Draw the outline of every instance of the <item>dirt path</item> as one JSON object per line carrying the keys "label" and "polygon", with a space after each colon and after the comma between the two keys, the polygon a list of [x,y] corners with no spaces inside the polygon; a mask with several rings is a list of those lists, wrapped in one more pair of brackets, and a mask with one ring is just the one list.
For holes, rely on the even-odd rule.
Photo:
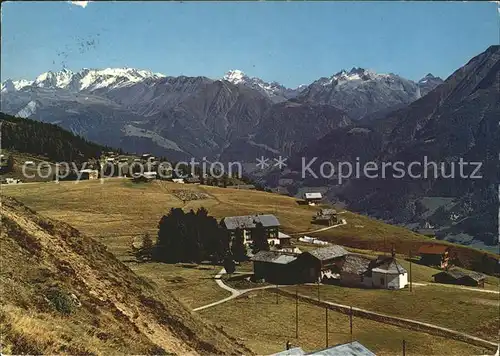
{"label": "dirt path", "polygon": [[[482,339],[478,337],[433,324],[410,319],[402,318],[363,309],[326,301],[321,301],[309,296],[298,294],[299,299],[305,302],[345,313],[353,312],[354,315],[384,323],[394,325],[449,338],[466,342],[472,344],[490,348],[491,349],[500,347],[497,343]],[[193,311],[198,311],[212,307],[236,298],[241,295],[252,291],[272,288],[276,289],[275,285],[254,288],[241,290],[238,290],[227,285],[222,281],[221,276],[226,273],[225,269],[221,269],[215,277],[216,283],[222,288],[232,293],[231,296],[227,297],[216,302],[193,309]],[[282,289],[277,288],[277,292],[288,297],[295,297],[295,293]],[[483,292],[496,292],[494,291],[480,290]],[[428,285],[423,283],[419,283],[416,285]],[[465,287],[465,288],[475,290],[475,289]]]}
{"label": "dirt path", "polygon": [[435,286],[453,288],[457,289],[468,290],[483,293],[500,294],[500,291],[496,290],[483,289],[479,288],[470,287],[458,285],[445,284],[439,283],[423,283],[413,282],[412,284],[415,286]]}
{"label": "dirt path", "polygon": [[239,290],[231,287],[225,284],[221,279],[222,275],[227,273],[223,267],[219,272],[214,278],[218,286],[230,292],[231,296],[227,297],[215,302],[199,307],[193,309],[193,311],[198,311],[212,307],[226,302],[233,299],[237,298],[237,297],[249,292],[259,290],[272,288],[276,288],[276,285],[270,285],[266,286],[247,289]]}

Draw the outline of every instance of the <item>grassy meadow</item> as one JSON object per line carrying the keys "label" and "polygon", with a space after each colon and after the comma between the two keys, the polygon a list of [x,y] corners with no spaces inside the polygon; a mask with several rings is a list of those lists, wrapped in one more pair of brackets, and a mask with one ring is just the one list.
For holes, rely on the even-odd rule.
{"label": "grassy meadow", "polygon": [[[41,214],[70,224],[85,234],[103,242],[107,249],[139,275],[153,282],[162,290],[170,290],[189,310],[230,296],[228,291],[222,290],[212,279],[221,266],[170,264],[137,261],[133,253],[133,247],[146,232],[156,237],[158,221],[173,207],[181,207],[186,210],[204,207],[218,219],[226,216],[259,213],[271,213],[277,215],[282,225],[280,230],[290,234],[318,229],[322,227],[311,223],[311,218],[320,208],[299,204],[295,198],[263,192],[195,185],[186,185],[160,181],[136,185],[127,179],[113,178],[99,181],[29,183],[2,187],[2,193],[14,197]],[[415,287],[414,292],[352,289],[321,285],[321,296],[327,300],[423,321],[427,321],[494,340],[494,328],[498,323],[498,295],[428,285]],[[238,338],[258,354],[281,351],[288,338],[308,350],[320,349],[325,346],[324,325],[325,311],[318,307],[304,304],[300,306],[302,315],[299,340],[295,340],[294,301],[281,296],[282,303],[276,306],[276,296],[270,291],[260,291],[247,294],[223,304],[198,312],[222,327],[226,332]],[[358,318],[355,323],[354,338],[381,355],[400,354],[402,340],[406,339],[408,355],[444,354],[453,355],[478,354],[485,351],[464,343]],[[347,225],[333,228],[314,235],[333,242],[341,243],[354,252],[376,255],[378,251],[394,243],[397,250],[402,253],[412,244],[427,243],[428,238],[408,230],[349,212],[344,212],[339,216],[347,220]],[[330,311],[330,345],[348,341],[349,337],[344,331],[348,329],[348,321],[344,315]],[[431,283],[435,269],[413,263],[412,270],[414,282]],[[192,190],[207,194],[207,199],[183,201],[175,196],[175,190]],[[486,288],[498,289],[498,278],[488,277]],[[302,286],[301,293],[317,293],[316,287]],[[252,271],[248,262],[237,268],[241,272]],[[408,270],[409,264],[401,254],[400,261]],[[301,244],[300,248],[305,251],[313,246]]]}
{"label": "grassy meadow", "polygon": [[[202,316],[223,327],[225,331],[236,337],[258,354],[266,354],[278,352],[284,350],[287,339],[294,345],[298,345],[307,351],[319,350],[326,346],[326,314],[325,309],[311,304],[299,302],[298,310],[299,316],[299,339],[295,338],[295,299],[280,296],[277,305],[275,292],[263,290],[251,292],[228,302],[199,312]],[[403,338],[406,342],[407,355],[472,355],[487,352],[481,348],[461,342],[410,330],[404,329],[370,320],[354,317],[353,322],[353,340],[357,340],[373,351],[378,355],[401,355]],[[351,337],[349,331],[349,319],[347,315],[329,310],[328,315],[328,323],[329,327],[328,342],[330,346],[341,343],[349,342]]]}

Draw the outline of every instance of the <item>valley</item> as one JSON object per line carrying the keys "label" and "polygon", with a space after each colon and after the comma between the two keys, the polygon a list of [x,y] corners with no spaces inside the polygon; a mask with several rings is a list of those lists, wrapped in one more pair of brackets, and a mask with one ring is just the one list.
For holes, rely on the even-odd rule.
{"label": "valley", "polygon": [[[78,72],[67,70],[44,73],[33,80],[2,82],[2,110],[6,113],[57,124],[90,140],[133,153],[149,153],[176,161],[205,158],[211,161],[240,162],[245,168],[245,172],[261,185],[294,196],[297,192],[322,187],[328,201],[346,204],[350,209],[394,224],[401,224],[418,231],[431,225],[438,238],[495,251],[498,239],[494,232],[498,204],[492,198],[497,157],[494,153],[500,138],[495,119],[498,115],[498,102],[495,98],[499,65],[499,46],[491,46],[444,80],[429,74],[416,83],[394,74],[383,74],[356,67],[293,89],[233,70],[218,80],[205,77],[171,76],[130,68],[85,69]],[[451,164],[461,157],[471,162],[481,162],[482,180],[444,179],[445,171],[436,173],[428,179],[369,179],[365,174],[338,184],[331,180],[300,176],[300,159],[317,158],[317,166],[324,162],[406,162],[421,161],[425,156],[430,160]],[[274,170],[257,171],[253,168],[257,157],[275,157],[279,155],[288,159],[285,172]],[[423,202],[428,198],[453,199],[453,203],[431,213]],[[285,185],[280,184],[280,179],[291,180]],[[483,224],[475,223],[482,218]]]}
{"label": "valley", "polygon": [[1,1],[0,168],[0,355],[117,355],[422,356],[500,356],[500,88],[499,1],[318,1],[245,1],[195,2],[173,1]]}

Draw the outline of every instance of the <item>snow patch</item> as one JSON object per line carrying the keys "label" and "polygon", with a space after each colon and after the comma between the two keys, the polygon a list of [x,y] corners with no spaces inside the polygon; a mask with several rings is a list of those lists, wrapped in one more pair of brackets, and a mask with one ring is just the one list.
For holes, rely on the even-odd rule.
{"label": "snow patch", "polygon": [[124,126],[123,130],[126,136],[131,136],[138,137],[149,138],[156,144],[161,147],[181,152],[184,152],[175,142],[165,138],[152,131],[144,129],[139,128],[129,124]]}
{"label": "snow patch", "polygon": [[21,109],[15,116],[23,118],[28,118],[34,114],[35,113],[38,106],[38,105],[35,100],[34,102],[32,99],[23,109]]}

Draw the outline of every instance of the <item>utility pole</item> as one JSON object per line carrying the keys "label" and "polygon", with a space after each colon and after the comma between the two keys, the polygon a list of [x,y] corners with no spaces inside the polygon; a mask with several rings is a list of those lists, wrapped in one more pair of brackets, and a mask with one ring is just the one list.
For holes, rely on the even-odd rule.
{"label": "utility pole", "polygon": [[276,284],[276,304],[279,304],[279,294],[278,292],[279,286],[280,285]]}
{"label": "utility pole", "polygon": [[406,342],[403,338],[402,344],[403,352],[403,356],[407,355],[406,354]]}
{"label": "utility pole", "polygon": [[295,326],[296,332],[296,339],[298,340],[298,307],[298,285],[296,285],[296,296],[295,294],[296,314],[295,320],[296,324]]}
{"label": "utility pole", "polygon": [[353,323],[352,318],[353,314],[352,311],[352,307],[350,307],[349,320],[350,318],[350,342],[352,342],[353,328]]}
{"label": "utility pole", "polygon": [[328,324],[328,306],[325,306],[325,319],[326,335],[326,348],[330,347],[329,346],[329,342],[328,337],[329,337]]}

